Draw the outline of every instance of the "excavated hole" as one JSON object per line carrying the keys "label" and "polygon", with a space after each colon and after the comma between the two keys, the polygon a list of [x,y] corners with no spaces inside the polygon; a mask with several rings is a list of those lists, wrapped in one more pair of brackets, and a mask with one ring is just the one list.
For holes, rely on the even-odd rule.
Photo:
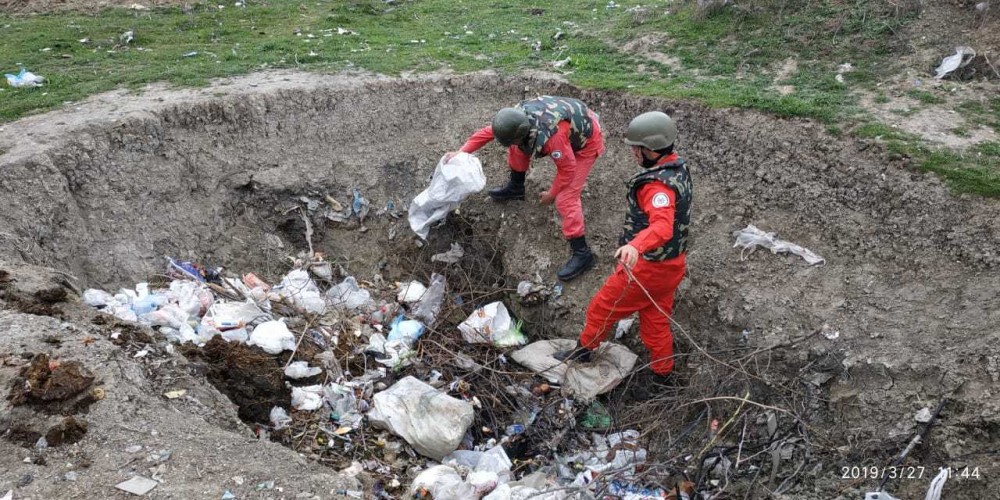
{"label": "excavated hole", "polygon": [[[275,281],[309,245],[300,208],[317,199],[321,208],[310,214],[312,248],[358,279],[428,280],[433,271],[446,274],[450,286],[447,312],[421,345],[421,376],[433,368],[497,392],[489,411],[477,411],[476,440],[509,423],[518,401],[505,399],[501,387],[522,381],[497,370],[470,375],[448,364],[456,348],[478,359],[499,360],[501,349],[464,346],[453,327],[477,305],[505,299],[532,339],[577,336],[587,302],[609,271],[624,208],[622,183],[634,169],[618,139],[630,117],[653,108],[667,111],[680,121],[679,152],[689,159],[697,188],[688,273],[675,306],[678,372],[675,384],[652,402],[633,402],[625,385],[604,399],[618,428],[642,426],[655,456],[750,457],[728,481],[735,496],[766,496],[764,487],[829,499],[843,492],[836,465],[884,465],[916,431],[913,414],[959,387],[934,430],[942,448],[922,457],[930,468],[969,461],[996,462],[998,406],[986,388],[995,383],[998,348],[995,320],[1000,209],[991,201],[952,196],[937,180],[889,162],[874,144],[832,137],[819,124],[607,92],[583,91],[547,78],[480,75],[394,80],[293,74],[286,79],[236,81],[222,98],[208,93],[154,93],[118,111],[90,103],[86,119],[36,120],[17,129],[17,142],[0,142],[4,209],[0,216],[0,260],[45,265],[76,276],[85,285],[114,289],[162,274],[165,254]],[[540,93],[574,95],[594,105],[606,127],[608,151],[594,169],[583,197],[589,239],[602,260],[596,270],[565,286],[561,299],[522,304],[512,292],[521,279],[554,284],[554,274],[568,254],[551,209],[530,201],[499,206],[475,196],[418,248],[404,220],[376,214],[390,201],[400,210],[424,187],[441,153],[455,149],[498,108]],[[278,370],[288,358],[264,360],[256,353],[216,343],[185,353],[202,374],[238,405],[245,422],[265,422],[267,406],[288,401]],[[827,265],[811,268],[799,259],[759,251],[742,260],[730,233],[752,223],[825,256]],[[349,207],[355,187],[373,204],[366,221],[335,222],[324,217],[326,195]],[[491,185],[505,180],[504,153],[491,145],[480,154]],[[1000,487],[993,478],[944,491],[947,498],[977,498]],[[552,181],[551,163],[538,159],[529,174],[529,191],[536,194]],[[447,250],[454,241],[464,246],[467,257],[457,266],[430,262],[429,256]],[[511,454],[527,458],[546,449],[538,435]],[[895,496],[922,496],[925,484],[892,483]],[[142,331],[101,319],[131,341],[147,342]],[[657,474],[667,486],[684,465],[672,462]],[[704,488],[710,484],[709,466],[686,471]],[[968,456],[961,443],[974,437],[986,441]],[[633,331],[621,341],[644,354]],[[35,297],[33,304],[48,305],[54,297]],[[353,456],[325,462],[341,466]],[[556,445],[570,448],[573,436]]]}

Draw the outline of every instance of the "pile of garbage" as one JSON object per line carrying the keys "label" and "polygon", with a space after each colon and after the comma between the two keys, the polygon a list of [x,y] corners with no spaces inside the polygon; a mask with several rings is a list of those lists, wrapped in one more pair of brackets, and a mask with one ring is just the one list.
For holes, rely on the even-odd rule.
{"label": "pile of garbage", "polygon": [[[593,363],[569,366],[554,359],[551,354],[574,343],[570,340],[540,340],[530,344],[521,324],[500,300],[477,306],[465,303],[464,321],[442,321],[446,307],[453,318],[458,301],[442,274],[433,274],[428,285],[416,280],[394,283],[360,281],[352,275],[334,279],[335,269],[319,255],[301,255],[291,270],[273,285],[252,273],[229,277],[225,271],[167,258],[166,274],[171,280],[159,284],[141,283],[114,293],[90,288],[83,293],[83,302],[118,318],[154,328],[172,343],[199,346],[219,340],[253,346],[281,361],[291,397],[289,407],[273,406],[267,422],[255,422],[260,436],[274,438],[311,428],[316,436],[299,450],[312,456],[334,456],[378,477],[376,497],[404,491],[435,498],[520,498],[541,493],[555,499],[610,488],[612,484],[631,485],[629,472],[644,462],[646,452],[635,444],[636,432],[592,436],[589,448],[557,456],[558,446],[526,445],[526,440],[545,441],[555,431],[577,431],[577,414],[599,394],[612,390],[633,368],[637,357],[622,346],[606,342]],[[457,351],[449,363],[437,363],[422,352],[420,340],[433,331],[435,341]],[[505,364],[511,375],[501,387],[486,386],[479,374],[495,363]],[[559,296],[551,287],[524,282],[517,291],[521,299],[534,295]],[[508,449],[530,457],[535,466],[513,472]],[[516,404],[502,410],[497,391]],[[518,373],[509,363],[508,357],[528,369]],[[456,243],[442,261],[462,252]]]}

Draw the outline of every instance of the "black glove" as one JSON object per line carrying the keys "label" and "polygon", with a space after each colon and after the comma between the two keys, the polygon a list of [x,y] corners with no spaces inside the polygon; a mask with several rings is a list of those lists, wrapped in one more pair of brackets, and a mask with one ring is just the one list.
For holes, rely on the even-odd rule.
{"label": "black glove", "polygon": [[572,361],[587,363],[591,361],[592,357],[592,351],[582,346],[578,340],[576,347],[570,350],[560,351],[553,354],[553,357],[558,360],[563,362]]}

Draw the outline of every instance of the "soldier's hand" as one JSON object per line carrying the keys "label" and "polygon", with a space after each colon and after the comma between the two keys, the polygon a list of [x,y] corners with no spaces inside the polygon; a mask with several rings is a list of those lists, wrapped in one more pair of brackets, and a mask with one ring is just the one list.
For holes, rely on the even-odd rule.
{"label": "soldier's hand", "polygon": [[631,245],[627,244],[618,248],[615,252],[615,256],[626,268],[630,269],[634,267],[638,260],[639,256],[639,251]]}
{"label": "soldier's hand", "polygon": [[551,205],[555,200],[557,198],[548,191],[542,191],[539,195],[539,203],[542,205]]}

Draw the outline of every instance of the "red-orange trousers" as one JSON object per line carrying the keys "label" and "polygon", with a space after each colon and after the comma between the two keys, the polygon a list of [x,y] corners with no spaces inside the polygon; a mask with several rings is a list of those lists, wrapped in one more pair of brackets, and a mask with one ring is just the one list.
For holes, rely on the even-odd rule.
{"label": "red-orange trousers", "polygon": [[[640,338],[651,354],[651,370],[660,375],[666,375],[673,370],[673,341],[670,322],[673,310],[674,293],[684,276],[686,267],[685,254],[676,258],[657,262],[648,261],[641,257],[631,271],[634,278],[619,264],[590,302],[586,313],[585,324],[580,337],[580,344],[592,350],[601,344],[618,321],[638,312]],[[645,292],[638,284],[645,288]]]}

